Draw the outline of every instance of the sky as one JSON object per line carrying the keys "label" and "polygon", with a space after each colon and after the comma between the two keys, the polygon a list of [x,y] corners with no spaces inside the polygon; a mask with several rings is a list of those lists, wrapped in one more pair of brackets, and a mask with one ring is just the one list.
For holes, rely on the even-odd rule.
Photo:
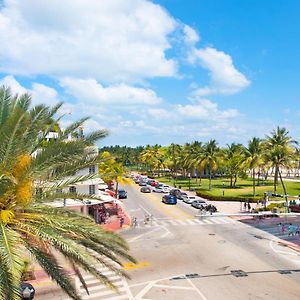
{"label": "sky", "polygon": [[204,142],[215,138],[221,146],[234,142],[246,144],[249,139],[254,136],[263,138],[278,126],[287,128],[294,139],[300,141],[299,117],[300,47],[300,2],[292,0],[162,0],[158,1],[136,0],[53,0],[49,1],[31,0],[0,0],[0,85],[9,86],[14,93],[31,93],[32,105],[43,103],[51,106],[60,101],[65,103],[60,113],[66,115],[60,125],[64,128],[73,121],[86,116],[91,117],[84,127],[85,132],[101,129],[109,129],[109,136],[98,145],[122,145],[133,146],[151,144],[187,143],[197,140]]}

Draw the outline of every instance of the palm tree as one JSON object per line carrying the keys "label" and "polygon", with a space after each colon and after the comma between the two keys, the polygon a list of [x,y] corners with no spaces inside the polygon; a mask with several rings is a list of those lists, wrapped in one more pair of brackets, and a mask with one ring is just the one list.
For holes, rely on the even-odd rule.
{"label": "palm tree", "polygon": [[112,156],[109,152],[105,151],[100,156],[103,161],[99,164],[99,174],[104,181],[107,182],[115,181],[116,182],[115,193],[116,197],[118,196],[119,184],[127,184],[131,183],[131,179],[125,177],[128,173],[127,169],[125,168],[121,162],[117,162],[114,156]]}
{"label": "palm tree", "polygon": [[285,187],[281,177],[280,167],[288,167],[292,160],[292,155],[295,149],[297,142],[290,137],[288,131],[284,128],[277,127],[277,129],[272,131],[270,136],[267,136],[264,144],[264,148],[266,152],[265,157],[267,161],[271,162],[272,166],[275,170],[274,179],[274,192],[276,192],[278,183],[278,177],[279,175],[286,195]]}
{"label": "palm tree", "polygon": [[216,170],[218,166],[220,157],[219,158],[220,151],[217,145],[217,144],[216,140],[212,139],[204,145],[203,150],[203,156],[201,160],[200,159],[200,164],[202,168],[206,168],[207,167],[209,171],[209,190],[213,189],[212,188],[211,180],[212,178],[212,171]]}
{"label": "palm tree", "polygon": [[[58,254],[70,265],[87,291],[87,287],[80,273],[82,269],[88,272],[110,287],[116,289],[113,283],[103,274],[96,269],[95,265],[99,263],[108,267],[114,272],[127,276],[115,266],[114,262],[120,265],[123,258],[135,261],[128,253],[128,246],[122,238],[112,232],[107,232],[96,225],[92,219],[81,214],[65,209],[51,207],[49,203],[57,198],[72,197],[77,199],[78,195],[68,195],[58,191],[68,186],[91,177],[87,176],[73,176],[77,170],[93,165],[98,162],[99,158],[87,151],[87,146],[91,145],[98,139],[104,137],[107,133],[103,131],[94,132],[85,137],[66,142],[65,137],[70,133],[77,131],[85,119],[76,122],[69,126],[64,132],[60,132],[57,141],[45,143],[45,137],[57,121],[55,116],[62,104],[51,108],[41,104],[30,109],[31,100],[29,95],[13,96],[8,88],[1,87],[0,92],[0,243],[0,299],[7,300],[19,299],[19,287],[25,258],[30,255],[61,288],[73,299],[81,299],[65,268],[57,259]],[[108,257],[112,262],[107,262]]]}
{"label": "palm tree", "polygon": [[228,173],[230,177],[230,187],[236,187],[236,184],[238,176],[239,175],[243,173],[245,169],[245,149],[243,145],[239,144],[232,143],[232,144],[227,145],[227,147],[223,152],[224,165],[225,167],[226,173]]}
{"label": "palm tree", "polygon": [[250,169],[252,173],[253,187],[253,195],[254,197],[256,192],[255,189],[255,170],[260,164],[262,160],[262,144],[260,139],[256,137],[254,137],[248,142],[248,146],[245,150],[245,154],[247,159],[247,163],[249,164]]}

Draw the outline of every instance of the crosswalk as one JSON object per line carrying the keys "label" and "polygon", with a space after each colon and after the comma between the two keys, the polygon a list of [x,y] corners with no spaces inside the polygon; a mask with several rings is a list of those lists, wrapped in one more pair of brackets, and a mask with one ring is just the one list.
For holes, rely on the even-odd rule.
{"label": "crosswalk", "polygon": [[[103,284],[96,278],[92,275],[85,273],[82,274],[88,288],[89,294],[88,295],[78,279],[76,283],[79,295],[80,295],[82,300],[99,300],[97,299],[106,300],[129,300],[133,299],[129,288],[125,279],[124,279],[119,275],[113,272],[109,269],[100,264],[96,266],[97,270],[101,272],[103,275],[107,276],[112,283],[118,288],[117,292],[109,288]],[[65,300],[70,300],[69,299],[63,299]]]}
{"label": "crosswalk", "polygon": [[178,219],[154,219],[144,224],[143,220],[139,220],[138,224],[142,227],[164,226],[192,226],[203,225],[226,224],[231,224],[237,222],[227,217],[206,217],[204,218],[197,218],[180,220]]}
{"label": "crosswalk", "polygon": [[291,234],[289,237],[288,232],[286,229],[284,233],[280,230],[280,232],[276,226],[272,227],[266,227],[258,228],[280,239],[289,240],[287,241],[292,241],[296,239],[298,235]]}

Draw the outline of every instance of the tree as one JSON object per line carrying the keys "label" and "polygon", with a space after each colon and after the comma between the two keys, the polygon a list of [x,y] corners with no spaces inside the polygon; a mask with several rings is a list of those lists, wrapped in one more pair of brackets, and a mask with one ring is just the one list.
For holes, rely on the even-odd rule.
{"label": "tree", "polygon": [[255,170],[260,164],[262,160],[262,144],[260,139],[256,137],[254,137],[248,142],[248,146],[245,150],[246,159],[250,169],[252,173],[253,187],[253,196],[255,196]]}
{"label": "tree", "polygon": [[246,161],[245,153],[245,149],[243,145],[233,143],[229,145],[228,144],[226,149],[224,149],[223,154],[224,163],[226,171],[230,178],[230,187],[236,187],[236,184],[238,176],[242,174],[245,169],[245,159]]}
{"label": "tree", "polygon": [[204,145],[203,150],[203,156],[201,160],[200,158],[200,165],[203,169],[207,167],[209,171],[209,190],[213,189],[212,188],[211,180],[212,178],[212,171],[216,170],[218,166],[220,158],[220,151],[217,145],[217,144],[216,140],[212,139]]}
{"label": "tree", "polygon": [[116,182],[115,192],[116,198],[118,195],[118,190],[119,184],[124,184],[131,183],[131,179],[125,178],[128,173],[127,169],[123,166],[121,162],[117,162],[115,158],[109,152],[105,151],[105,152],[101,153],[100,158],[101,156],[102,161],[99,165],[99,173],[102,178],[105,182],[109,182],[114,181]]}
{"label": "tree", "polygon": [[[73,299],[81,299],[65,269],[57,259],[58,252],[71,267],[83,286],[87,289],[86,285],[80,273],[80,268],[93,275],[111,288],[116,288],[110,280],[93,266],[99,262],[118,274],[127,275],[114,266],[113,261],[121,265],[121,258],[135,260],[129,255],[127,243],[116,234],[103,230],[90,218],[68,210],[49,206],[50,201],[67,196],[59,190],[83,180],[87,180],[87,176],[74,177],[75,171],[93,165],[98,162],[99,158],[89,152],[87,147],[106,135],[106,131],[100,131],[94,132],[84,137],[66,142],[65,137],[70,133],[75,132],[85,119],[76,122],[69,126],[64,132],[60,132],[57,140],[44,144],[46,135],[57,121],[55,117],[62,104],[51,108],[41,104],[30,109],[31,100],[29,95],[13,96],[9,89],[2,87],[0,91],[0,242],[0,299],[7,300],[19,299],[19,288],[23,269],[26,257],[30,255],[61,288]],[[111,259],[112,263],[107,262],[107,258]]]}
{"label": "tree", "polygon": [[[275,170],[274,179],[274,192],[276,192],[278,183],[278,175],[281,179],[280,167],[289,167],[292,161],[293,155],[295,151],[295,145],[298,143],[290,137],[288,131],[284,128],[277,127],[276,130],[271,131],[271,135],[267,136],[264,143],[265,157],[266,161],[269,161]],[[282,182],[283,187],[285,191],[285,188],[283,181]],[[286,195],[286,190],[285,193]]]}

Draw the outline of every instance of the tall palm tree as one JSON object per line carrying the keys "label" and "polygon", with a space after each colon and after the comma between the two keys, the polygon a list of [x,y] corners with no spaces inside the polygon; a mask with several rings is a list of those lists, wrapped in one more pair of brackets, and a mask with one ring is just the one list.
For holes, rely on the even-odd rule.
{"label": "tall palm tree", "polygon": [[[278,176],[280,176],[281,178],[280,167],[288,167],[290,164],[292,159],[292,155],[295,149],[297,142],[290,137],[288,131],[284,128],[277,127],[276,130],[273,130],[270,135],[266,137],[264,144],[265,153],[265,157],[267,161],[271,162],[272,166],[275,170],[274,179],[274,192],[276,192],[278,183]],[[282,180],[284,190],[286,189]]]}
{"label": "tall palm tree", "polygon": [[236,187],[236,184],[238,176],[244,172],[245,168],[245,159],[246,161],[245,153],[245,149],[243,145],[234,143],[230,143],[232,144],[227,145],[227,148],[225,148],[222,154],[223,154],[224,164],[226,172],[230,177],[230,187]]}
{"label": "tall palm tree", "polygon": [[202,168],[206,168],[207,167],[209,171],[209,190],[213,189],[212,188],[211,180],[212,178],[212,171],[216,170],[219,164],[220,156],[219,157],[220,152],[219,148],[218,148],[216,140],[212,139],[204,145],[203,150],[203,156],[201,160],[200,159],[200,164]]}
{"label": "tall palm tree", "polygon": [[253,195],[254,197],[256,192],[255,189],[255,170],[260,164],[262,160],[262,144],[260,139],[256,137],[254,137],[248,142],[248,146],[245,150],[246,159],[252,173],[253,187]]}
{"label": "tall palm tree", "polygon": [[[30,255],[61,288],[73,299],[81,299],[70,277],[57,258],[57,252],[71,266],[84,287],[87,288],[79,269],[87,271],[112,288],[116,288],[108,278],[94,267],[98,263],[105,265],[114,272],[127,276],[114,265],[113,261],[121,265],[121,258],[134,260],[128,253],[128,246],[122,238],[115,234],[104,230],[97,226],[91,218],[82,215],[65,209],[50,207],[49,203],[58,198],[71,197],[76,198],[80,196],[67,194],[58,191],[71,185],[91,177],[92,176],[73,176],[77,170],[93,165],[98,162],[99,158],[89,152],[87,147],[106,135],[105,131],[94,132],[85,137],[66,142],[65,137],[79,128],[83,124],[84,119],[74,123],[61,133],[56,141],[45,143],[45,137],[54,124],[58,121],[55,117],[61,104],[51,108],[44,105],[40,105],[30,108],[31,103],[30,96],[26,94],[19,96],[12,95],[9,89],[2,87],[0,91],[0,262],[0,299],[7,300],[20,299],[19,289],[24,262],[24,258]],[[107,258],[111,259],[112,263],[107,262]]]}

